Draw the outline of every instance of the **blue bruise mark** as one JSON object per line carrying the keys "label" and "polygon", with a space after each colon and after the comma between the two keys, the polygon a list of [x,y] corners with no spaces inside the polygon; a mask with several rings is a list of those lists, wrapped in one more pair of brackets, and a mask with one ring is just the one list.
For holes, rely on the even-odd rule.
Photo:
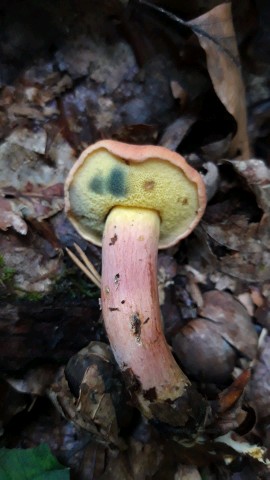
{"label": "blue bruise mark", "polygon": [[99,176],[95,176],[91,181],[89,186],[92,191],[98,194],[102,194],[104,191],[104,189],[103,178]]}
{"label": "blue bruise mark", "polygon": [[112,194],[117,197],[121,197],[126,195],[125,172],[121,169],[116,167],[111,170],[111,171],[107,179],[107,190]]}

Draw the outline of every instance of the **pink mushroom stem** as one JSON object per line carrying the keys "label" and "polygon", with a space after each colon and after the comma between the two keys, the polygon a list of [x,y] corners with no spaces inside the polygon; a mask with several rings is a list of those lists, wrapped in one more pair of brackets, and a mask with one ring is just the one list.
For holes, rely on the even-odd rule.
{"label": "pink mushroom stem", "polygon": [[108,336],[116,361],[133,388],[138,403],[146,416],[152,417],[149,406],[153,399],[158,403],[173,401],[182,396],[186,388],[190,383],[176,362],[165,339],[163,331],[159,305],[157,278],[157,256],[160,228],[160,221],[158,213],[153,210],[135,208],[115,207],[110,213],[106,221],[103,237],[102,252],[102,283],[101,288],[103,316]]}

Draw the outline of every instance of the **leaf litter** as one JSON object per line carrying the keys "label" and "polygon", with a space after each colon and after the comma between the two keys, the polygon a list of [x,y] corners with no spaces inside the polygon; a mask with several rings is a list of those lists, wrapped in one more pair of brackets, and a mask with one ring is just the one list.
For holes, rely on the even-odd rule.
{"label": "leaf litter", "polygon": [[[72,466],[77,478],[121,479],[166,478],[235,478],[235,468],[241,478],[257,469],[259,475],[267,475],[253,460],[267,463],[268,390],[269,320],[270,285],[269,270],[269,156],[267,102],[269,92],[265,55],[256,56],[254,46],[260,37],[258,22],[251,3],[231,7],[230,3],[198,2],[182,5],[172,0],[157,4],[144,1],[94,3],[91,12],[79,1],[75,15],[69,3],[60,11],[59,5],[29,6],[29,12],[36,8],[48,18],[55,44],[40,32],[35,32],[38,48],[31,43],[32,26],[15,15],[20,35],[7,46],[13,20],[6,5],[7,13],[2,38],[3,49],[0,101],[0,291],[1,295],[0,338],[3,355],[1,367],[15,409],[2,408],[5,422],[2,442],[10,447],[37,445],[43,438],[52,443],[59,459]],[[106,340],[99,316],[98,299],[88,301],[80,279],[76,292],[81,292],[71,303],[70,282],[64,276],[73,268],[63,253],[65,247],[77,242],[100,272],[100,252],[78,239],[63,217],[63,182],[78,153],[88,144],[104,136],[139,143],[158,143],[180,152],[204,175],[208,193],[208,207],[204,220],[190,239],[162,254],[159,259],[159,289],[165,332],[179,362],[208,401],[210,412],[198,444],[186,449],[172,434],[146,422],[130,404],[120,379],[107,359],[103,367],[106,381],[101,380],[97,353],[89,364],[84,349],[90,341]],[[71,393],[64,375],[64,366],[70,358],[80,365],[79,397]],[[61,398],[61,418],[49,400]],[[24,299],[26,294],[41,294],[34,305]],[[252,19],[243,29],[241,10]],[[12,417],[20,422],[16,434],[12,430]],[[52,294],[60,277],[63,291]],[[28,51],[29,61],[19,57],[19,51]],[[109,391],[106,375],[113,370]],[[7,327],[11,341],[9,350],[6,345]],[[55,15],[61,19],[58,27],[53,26]],[[245,42],[250,42],[247,55],[243,55]],[[251,159],[250,144],[256,154]],[[75,325],[81,326],[75,336]]]}

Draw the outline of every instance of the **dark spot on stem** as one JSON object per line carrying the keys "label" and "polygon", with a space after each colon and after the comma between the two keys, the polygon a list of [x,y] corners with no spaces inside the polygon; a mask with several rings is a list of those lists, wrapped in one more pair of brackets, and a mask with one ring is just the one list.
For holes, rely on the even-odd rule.
{"label": "dark spot on stem", "polygon": [[114,278],[114,282],[117,288],[119,287],[120,275],[121,274],[117,273]]}
{"label": "dark spot on stem", "polygon": [[143,325],[147,324],[150,319],[150,317],[148,317],[143,323]]}
{"label": "dark spot on stem", "polygon": [[109,307],[109,309],[111,312],[114,311],[120,311],[119,308],[115,307]]}
{"label": "dark spot on stem", "polygon": [[135,336],[137,341],[140,342],[141,340],[141,321],[139,317],[139,313],[136,313],[131,316],[131,318],[130,322],[132,334]]}
{"label": "dark spot on stem", "polygon": [[125,302],[125,300],[123,300],[122,299],[121,304],[124,304]]}
{"label": "dark spot on stem", "polygon": [[116,232],[114,235],[110,240],[109,246],[111,246],[115,244],[117,240],[118,236],[117,238]]}

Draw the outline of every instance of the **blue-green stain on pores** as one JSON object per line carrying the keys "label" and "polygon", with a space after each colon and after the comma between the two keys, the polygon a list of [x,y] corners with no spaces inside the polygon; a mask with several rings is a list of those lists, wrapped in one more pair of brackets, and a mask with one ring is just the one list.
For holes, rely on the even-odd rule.
{"label": "blue-green stain on pores", "polygon": [[91,181],[89,186],[92,191],[98,194],[102,194],[104,191],[104,187],[103,178],[97,175],[91,180]]}
{"label": "blue-green stain on pores", "polygon": [[107,179],[106,185],[107,187],[108,192],[117,197],[121,197],[126,195],[126,186],[125,175],[124,171],[120,168],[114,167],[111,171]]}

